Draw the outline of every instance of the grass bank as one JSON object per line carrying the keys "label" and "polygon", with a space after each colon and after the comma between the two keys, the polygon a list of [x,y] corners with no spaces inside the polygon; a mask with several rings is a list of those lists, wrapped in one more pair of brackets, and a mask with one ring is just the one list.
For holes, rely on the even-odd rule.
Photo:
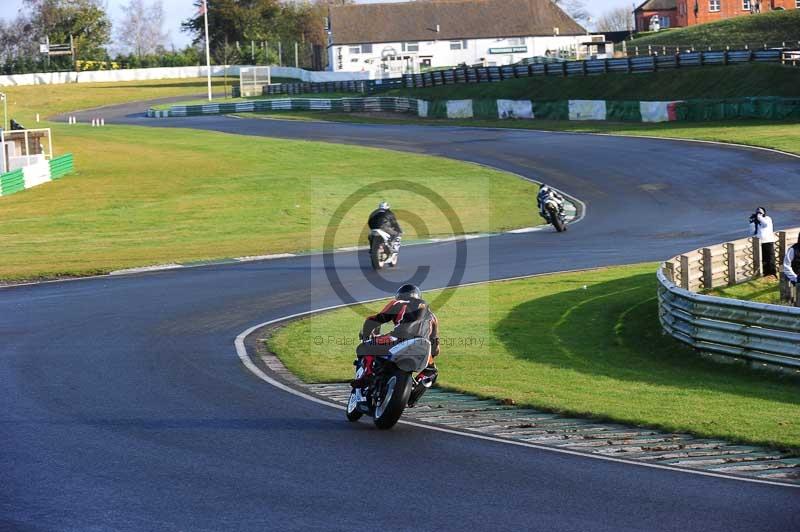
{"label": "grass bank", "polygon": [[706,292],[710,295],[750,301],[780,305],[779,282],[771,278],[760,278],[755,280],[728,287],[721,287]]}
{"label": "grass bank", "polygon": [[[661,335],[657,317],[655,264],[648,264],[550,276],[457,289],[445,307],[434,309],[440,317],[443,346],[439,362],[442,386],[486,397],[515,400],[518,404],[573,415],[603,419],[749,443],[772,445],[800,452],[800,421],[796,414],[800,405],[797,381],[705,361],[689,349]],[[353,352],[362,316],[348,308],[296,322],[277,332],[269,345],[292,371],[308,382],[342,381],[351,378]],[[377,303],[368,308],[380,309]]]}
{"label": "grass bank", "polygon": [[769,46],[779,46],[785,42],[790,46],[797,46],[800,41],[800,10],[765,12],[757,15],[745,16],[683,28],[677,28],[645,35],[630,42],[628,46],[673,46],[705,48],[724,49],[729,46],[733,49],[740,49],[747,45],[751,48],[761,48],[765,43]]}
{"label": "grass bank", "polygon": [[592,76],[566,77],[538,76],[508,80],[494,83],[458,84],[426,88],[389,90],[388,95],[413,97],[432,100],[443,99],[520,99],[543,100],[588,99],[623,100],[674,100],[698,98],[725,98],[769,96],[797,97],[800,83],[800,68],[771,64],[745,64],[738,65],[696,68],[688,68],[637,74],[614,73]]}
{"label": "grass bank", "polygon": [[[238,136],[201,131],[114,126],[99,127],[52,125],[57,153],[73,152],[78,173],[56,182],[0,199],[3,224],[0,234],[0,279],[13,280],[98,273],[138,266],[318,249],[322,247],[321,229],[331,224],[334,212],[351,194],[367,186],[339,225],[335,246],[351,246],[366,239],[362,233],[368,213],[381,199],[389,199],[401,212],[404,208],[425,220],[427,227],[416,231],[406,222],[409,238],[451,235],[450,221],[430,202],[409,189],[409,185],[426,186],[440,193],[462,218],[465,233],[508,229],[540,223],[532,200],[537,186],[508,174],[444,159],[350,146]],[[199,81],[16,88],[13,94],[14,115],[25,121],[36,112],[46,115],[76,109],[197,91]],[[380,191],[371,186],[388,178],[405,181],[404,190]]]}

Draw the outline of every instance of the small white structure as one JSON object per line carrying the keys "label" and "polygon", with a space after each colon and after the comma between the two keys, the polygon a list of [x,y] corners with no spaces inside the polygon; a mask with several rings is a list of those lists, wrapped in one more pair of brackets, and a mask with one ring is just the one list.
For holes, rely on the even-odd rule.
{"label": "small white structure", "polygon": [[263,88],[271,84],[271,67],[259,67],[244,67],[240,69],[240,79],[241,97],[261,96],[263,93]]}
{"label": "small white structure", "polygon": [[330,7],[329,22],[329,69],[335,72],[371,72],[377,77],[391,77],[427,69],[468,65],[499,66],[513,64],[526,58],[558,55],[561,50],[578,50],[592,40],[585,29],[572,19],[550,0],[464,0],[430,1],[421,0],[416,2],[357,4]]}
{"label": "small white structure", "polygon": [[51,130],[47,129],[36,129],[13,131],[0,130],[0,174],[31,166],[38,165],[50,160],[53,156]]}

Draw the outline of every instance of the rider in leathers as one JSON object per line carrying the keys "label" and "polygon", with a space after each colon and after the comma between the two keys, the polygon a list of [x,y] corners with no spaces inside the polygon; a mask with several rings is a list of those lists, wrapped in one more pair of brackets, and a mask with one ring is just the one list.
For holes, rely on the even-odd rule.
{"label": "rider in leathers", "polygon": [[[365,320],[360,336],[364,341],[356,350],[357,358],[355,365],[366,370],[361,377],[351,382],[352,388],[362,388],[371,382],[372,362],[376,356],[386,355],[393,346],[405,340],[416,338],[427,338],[431,343],[431,355],[428,366],[418,375],[417,380],[430,379],[431,383],[435,382],[438,372],[433,359],[439,354],[439,342],[438,319],[423,299],[419,288],[414,285],[406,284],[399,289],[394,299],[387,304],[381,312]],[[380,329],[381,325],[391,322],[396,326],[389,334],[374,336]]]}
{"label": "rider in leathers", "polygon": [[550,223],[553,221],[549,220],[549,216],[544,207],[545,203],[548,197],[551,197],[556,200],[559,206],[559,210],[563,215],[564,205],[564,198],[558,192],[546,185],[543,185],[540,190],[537,196],[537,206],[542,217]]}
{"label": "rider in leathers", "polygon": [[371,213],[368,220],[368,225],[371,230],[378,229],[382,230],[389,234],[391,238],[393,249],[397,250],[403,232],[394,213],[391,211],[390,206],[387,202],[381,202],[376,210]]}

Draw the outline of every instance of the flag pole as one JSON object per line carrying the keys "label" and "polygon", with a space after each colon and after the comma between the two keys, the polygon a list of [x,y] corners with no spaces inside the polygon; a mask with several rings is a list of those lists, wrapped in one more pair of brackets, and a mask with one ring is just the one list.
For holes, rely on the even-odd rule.
{"label": "flag pole", "polygon": [[208,100],[212,101],[211,67],[210,60],[209,26],[208,23],[208,13],[207,0],[203,0],[203,8],[205,31],[205,44],[207,64],[207,74],[208,96]]}

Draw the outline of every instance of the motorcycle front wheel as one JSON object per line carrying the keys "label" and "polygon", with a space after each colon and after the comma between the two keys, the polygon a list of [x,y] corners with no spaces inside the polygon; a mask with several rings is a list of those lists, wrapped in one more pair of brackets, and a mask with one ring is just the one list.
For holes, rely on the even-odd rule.
{"label": "motorcycle front wheel", "polygon": [[547,210],[553,225],[558,232],[562,232],[566,230],[566,227],[564,222],[559,214],[557,209],[551,206]]}
{"label": "motorcycle front wheel", "polygon": [[358,403],[356,399],[356,391],[354,388],[351,392],[348,402],[346,412],[346,416],[349,422],[356,422],[362,417],[363,413],[359,410]]}
{"label": "motorcycle front wheel", "polygon": [[413,380],[410,373],[396,370],[388,379],[383,389],[383,393],[381,398],[375,409],[374,422],[377,428],[384,430],[392,428],[400,418],[408,402],[412,390]]}
{"label": "motorcycle front wheel", "polygon": [[370,256],[372,265],[375,270],[379,270],[383,268],[384,263],[381,259],[382,250],[383,244],[379,238],[373,238],[371,243],[370,252]]}

